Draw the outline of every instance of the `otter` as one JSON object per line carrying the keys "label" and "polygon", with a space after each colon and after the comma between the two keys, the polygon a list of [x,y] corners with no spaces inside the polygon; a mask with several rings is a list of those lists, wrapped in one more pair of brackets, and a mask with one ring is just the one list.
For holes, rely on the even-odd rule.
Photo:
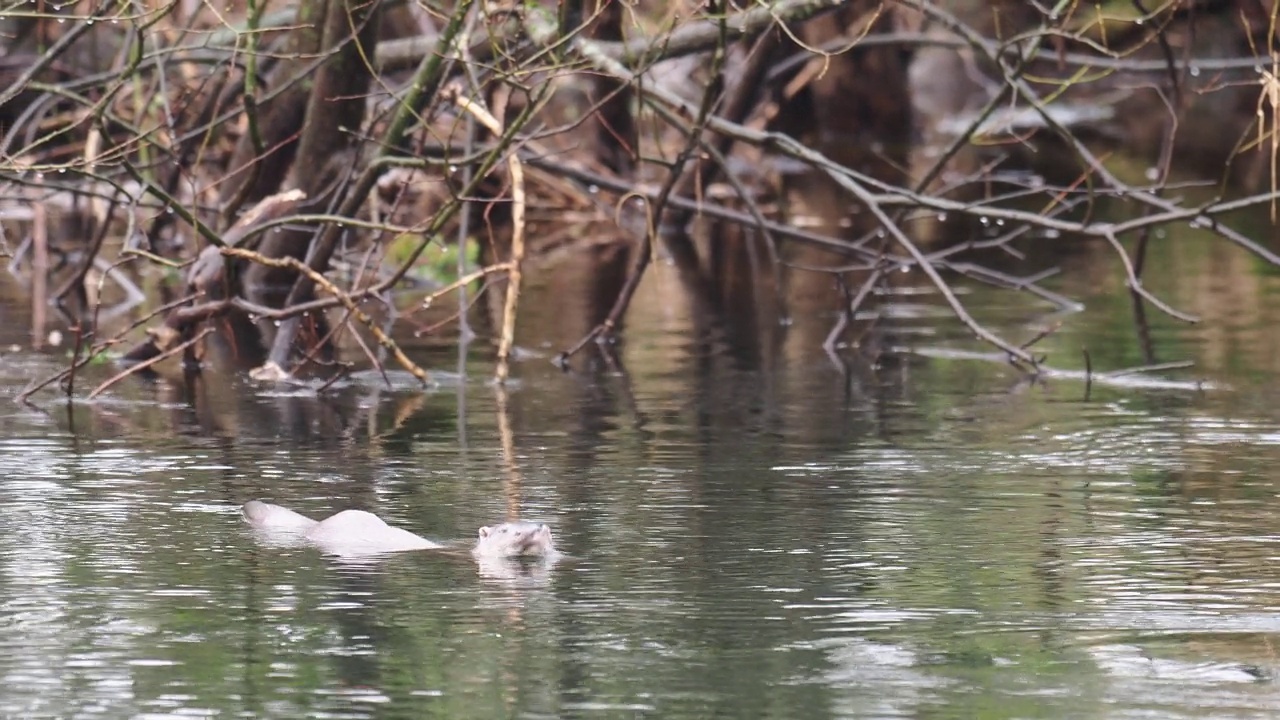
{"label": "otter", "polygon": [[[443,545],[390,525],[372,513],[360,510],[343,510],[319,522],[281,506],[253,499],[242,507],[243,516],[255,529],[271,535],[273,540],[289,542],[298,538],[331,554],[347,556],[448,548]],[[550,528],[546,524],[523,521],[513,521],[480,528],[471,551],[477,559],[504,559],[526,557],[556,559],[561,555],[555,548]]]}
{"label": "otter", "polygon": [[479,527],[477,540],[472,549],[473,554],[480,556],[508,558],[521,557],[546,557],[559,554],[556,550],[550,529],[546,524],[524,521],[510,521],[491,526]]}

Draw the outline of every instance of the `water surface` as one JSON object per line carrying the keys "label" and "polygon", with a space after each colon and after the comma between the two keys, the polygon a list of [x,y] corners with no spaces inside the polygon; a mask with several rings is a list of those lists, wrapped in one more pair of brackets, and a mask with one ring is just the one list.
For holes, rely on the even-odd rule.
{"label": "water surface", "polygon": [[[902,355],[834,364],[819,351],[794,349],[826,331],[831,317],[805,317],[749,354],[732,328],[705,327],[666,303],[661,277],[647,284],[619,353],[623,368],[584,363],[567,375],[536,359],[517,367],[520,382],[505,393],[488,386],[484,347],[463,356],[421,349],[422,362],[453,375],[426,392],[361,377],[319,397],[305,388],[276,388],[212,373],[185,389],[172,378],[123,384],[91,404],[41,396],[39,411],[8,402],[28,380],[58,367],[62,357],[10,351],[0,364],[0,714],[17,716],[687,718],[1264,718],[1280,707],[1280,563],[1280,427],[1267,308],[1277,306],[1273,279],[1259,275],[1241,303],[1239,284],[1168,284],[1174,300],[1232,319],[1189,328],[1156,318],[1150,336],[1166,360],[1180,352],[1200,365],[1178,377],[1211,380],[1222,390],[1113,388],[1066,381],[1031,386],[1007,365]],[[315,517],[357,506],[428,537],[465,544],[478,526],[513,515],[549,522],[571,559],[550,571],[492,572],[455,553],[408,553],[373,563],[346,563],[309,549],[264,546],[239,521],[238,504],[262,496]],[[1045,348],[1065,365],[1079,367],[1082,346],[1106,369],[1143,362],[1141,341],[1104,286]],[[896,337],[964,344],[964,335],[926,295],[884,314]],[[978,289],[965,302],[1013,334],[1037,322],[1024,303]],[[531,337],[557,320],[529,318]],[[1178,254],[1161,260],[1177,276]]]}

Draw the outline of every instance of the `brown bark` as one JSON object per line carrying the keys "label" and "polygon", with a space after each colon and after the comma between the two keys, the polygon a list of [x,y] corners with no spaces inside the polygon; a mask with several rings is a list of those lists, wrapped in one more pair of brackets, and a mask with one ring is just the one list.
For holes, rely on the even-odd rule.
{"label": "brown bark", "polygon": [[[145,362],[160,355],[192,337],[200,324],[231,309],[229,298],[234,295],[236,283],[225,272],[233,266],[225,261],[219,247],[209,246],[204,249],[189,269],[186,278],[186,296],[200,299],[207,313],[192,313],[190,302],[175,308],[167,314],[164,324],[147,329],[148,338],[129,350],[122,359],[126,364]],[[302,196],[298,192],[275,195],[265,198],[243,215],[237,223],[223,235],[226,246],[255,245],[255,232],[265,224],[276,221],[296,211]],[[231,328],[234,346],[249,351],[247,327],[241,315],[232,317]]]}
{"label": "brown bark", "polygon": [[[330,0],[324,5],[322,46],[327,57],[312,79],[295,160],[287,183],[306,193],[305,209],[320,210],[333,199],[326,194],[354,164],[356,155],[352,133],[363,124],[367,93],[374,70],[366,64],[376,42],[378,5],[357,0]],[[297,275],[292,269],[250,263],[243,272],[243,287],[248,299],[257,304],[276,307],[284,300]],[[313,236],[311,229],[283,229],[265,236],[259,246],[259,253],[270,258],[305,258]],[[260,326],[267,346],[273,342],[275,326],[264,321]]]}
{"label": "brown bark", "polygon": [[289,58],[276,63],[266,75],[263,90],[271,94],[255,106],[262,148],[261,154],[255,146],[251,133],[247,132],[240,137],[227,169],[227,178],[221,189],[221,199],[224,205],[251,205],[279,188],[292,163],[297,145],[297,136],[303,126],[312,80],[305,76],[323,46],[324,19],[330,2],[337,4],[339,0],[320,0],[299,3],[295,30],[291,32],[283,53]]}
{"label": "brown bark", "polygon": [[[781,31],[770,30],[753,41],[743,41],[748,58],[739,76],[735,78],[723,104],[723,108],[718,114],[725,119],[735,123],[743,122],[760,98],[765,76],[781,44]],[[696,161],[686,166],[672,193],[679,197],[692,197],[700,195],[699,190],[714,182],[720,171],[719,165],[709,153],[699,153]],[[672,206],[667,211],[671,224],[682,229],[688,222],[693,212]],[[712,142],[721,155],[728,156],[733,144],[732,138],[717,134]]]}
{"label": "brown bark", "polygon": [[[821,72],[814,73],[806,88],[811,104],[811,130],[817,132],[817,145],[845,164],[862,168],[881,178],[893,178],[900,163],[894,155],[900,155],[909,136],[911,123],[907,76],[908,55],[897,47],[855,48],[828,58],[817,58],[812,62],[821,64]],[[832,13],[807,21],[801,35],[808,44],[818,46],[840,36],[854,38],[868,32],[890,32],[893,27],[893,10],[887,3],[859,0]],[[993,4],[991,13],[1001,12],[1005,2]],[[884,154],[875,152],[876,145],[885,148]]]}
{"label": "brown bark", "polygon": [[[592,120],[597,140],[597,150],[600,161],[617,175],[626,176],[632,172],[638,145],[638,132],[631,109],[633,94],[628,84],[606,75],[601,75],[595,79],[593,103],[604,100]],[[618,0],[581,0],[587,13],[596,17],[587,28],[588,36],[601,41],[623,41],[624,5]]]}

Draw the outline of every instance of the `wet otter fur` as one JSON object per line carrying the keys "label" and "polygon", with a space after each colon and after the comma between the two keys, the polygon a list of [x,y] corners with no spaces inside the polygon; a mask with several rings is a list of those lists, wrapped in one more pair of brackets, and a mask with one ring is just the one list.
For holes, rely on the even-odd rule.
{"label": "wet otter fur", "polygon": [[477,540],[471,552],[480,556],[509,558],[518,557],[545,557],[557,554],[550,529],[546,524],[523,521],[513,521],[479,528]]}
{"label": "wet otter fur", "polygon": [[[278,540],[300,539],[332,554],[348,556],[447,548],[442,545],[405,530],[393,527],[372,513],[360,510],[344,510],[318,522],[278,505],[253,499],[241,508],[247,522],[257,530],[273,535]],[[521,521],[513,521],[480,528],[471,553],[478,558],[495,559],[530,557],[554,559],[559,556],[549,527],[545,524]]]}

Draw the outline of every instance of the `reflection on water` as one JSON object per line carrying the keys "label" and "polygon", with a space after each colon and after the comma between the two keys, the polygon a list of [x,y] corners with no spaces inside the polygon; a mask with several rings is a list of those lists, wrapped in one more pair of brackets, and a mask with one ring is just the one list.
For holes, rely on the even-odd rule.
{"label": "reflection on water", "polygon": [[[406,553],[366,564],[344,564],[308,548],[265,546],[240,521],[237,504],[249,495],[271,495],[318,516],[349,503],[340,498],[358,484],[357,502],[434,537],[465,542],[479,521],[505,513],[494,429],[482,421],[448,451],[439,431],[421,432],[378,462],[367,439],[356,450],[316,446],[287,452],[271,443],[152,448],[127,440],[76,439],[29,412],[4,418],[8,437],[0,444],[1,712],[11,714],[374,716],[390,705],[449,717],[546,716],[776,717],[1027,716],[1263,717],[1280,701],[1272,643],[1280,629],[1280,519],[1276,484],[1266,471],[1280,439],[1280,421],[1213,416],[1210,403],[1186,402],[1181,414],[1125,398],[1082,403],[1047,392],[957,396],[932,417],[906,402],[887,412],[924,429],[909,441],[849,433],[841,440],[784,422],[770,436],[677,438],[674,419],[651,423],[651,440],[629,442],[615,415],[589,462],[573,434],[542,425],[538,409],[578,380],[549,374],[511,398],[532,419],[519,429],[525,511],[551,520],[573,560],[528,576],[485,572],[464,554]],[[471,412],[491,416],[493,394],[475,385]],[[659,397],[639,395],[636,404],[661,415]]]}
{"label": "reflection on water", "polygon": [[[253,386],[225,377],[125,385],[98,403],[0,409],[0,715],[65,716],[863,718],[908,717],[1268,717],[1279,704],[1280,589],[1280,413],[1254,368],[1215,368],[1215,378],[1236,391],[1084,387],[1075,381],[1027,387],[1006,367],[940,358],[884,357],[876,367],[835,367],[821,354],[793,352],[787,335],[754,363],[741,345],[691,333],[679,306],[657,319],[642,309],[619,353],[629,373],[559,373],[542,362],[522,364],[520,385],[499,395],[481,362],[443,383],[425,392],[364,374],[321,394]],[[239,518],[240,503],[267,498],[315,518],[356,506],[422,535],[466,548],[478,526],[516,515],[550,523],[569,558],[555,567],[485,568],[465,553],[415,552],[350,564],[305,547],[262,543]],[[22,356],[0,373],[6,397],[57,360]],[[943,343],[951,329],[929,313],[904,313],[887,319],[932,327],[927,336]],[[1127,335],[1093,337],[1120,358]]]}

